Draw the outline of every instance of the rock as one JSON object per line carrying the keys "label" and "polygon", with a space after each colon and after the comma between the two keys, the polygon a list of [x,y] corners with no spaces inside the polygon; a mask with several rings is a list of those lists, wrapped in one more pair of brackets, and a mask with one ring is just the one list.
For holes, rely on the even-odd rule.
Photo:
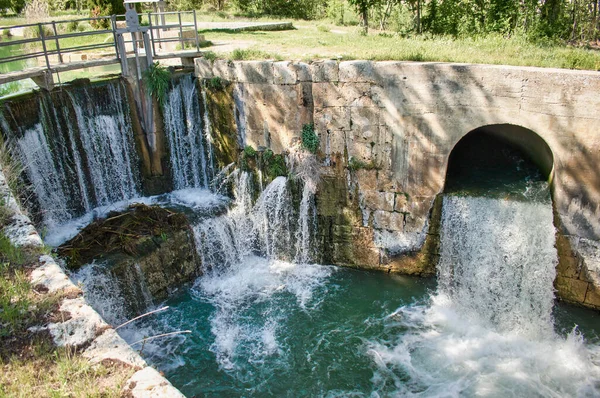
{"label": "rock", "polygon": [[86,350],[82,354],[84,357],[89,358],[92,364],[99,363],[106,359],[117,360],[138,369],[141,369],[147,366],[145,361],[141,358],[139,354],[130,347],[117,333],[114,329],[108,329],[94,340]]}
{"label": "rock", "polygon": [[147,367],[135,373],[125,384],[123,391],[123,395],[138,398],[162,398],[166,397],[173,398],[185,398],[185,396],[176,389],[157,371],[151,367]]}

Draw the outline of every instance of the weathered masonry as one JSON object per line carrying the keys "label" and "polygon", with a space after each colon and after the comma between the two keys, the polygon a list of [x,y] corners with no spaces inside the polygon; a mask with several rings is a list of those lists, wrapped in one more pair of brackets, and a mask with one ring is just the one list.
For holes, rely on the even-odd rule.
{"label": "weathered masonry", "polygon": [[[594,72],[500,66],[434,63],[352,61],[346,62],[326,61],[309,64],[289,62],[245,62],[196,60],[196,74],[201,78],[220,77],[234,83],[234,97],[238,97],[236,115],[244,120],[246,145],[270,147],[276,152],[283,152],[298,138],[303,124],[314,123],[321,140],[321,150],[331,166],[326,169],[318,195],[319,220],[325,261],[412,273],[432,273],[426,264],[437,255],[435,239],[425,239],[436,232],[434,204],[437,195],[443,191],[449,156],[459,139],[476,129],[501,136],[529,154],[551,181],[559,231],[557,243],[561,257],[556,284],[565,299],[600,306],[600,297],[593,288],[593,283],[600,286],[600,187],[600,137],[597,132],[600,118],[600,73]],[[412,256],[395,256],[413,252]]]}

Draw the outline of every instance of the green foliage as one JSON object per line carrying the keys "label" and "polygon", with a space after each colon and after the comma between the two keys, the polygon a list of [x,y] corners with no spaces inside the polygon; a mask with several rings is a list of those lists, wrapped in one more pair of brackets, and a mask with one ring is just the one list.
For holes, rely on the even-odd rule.
{"label": "green foliage", "polygon": [[314,154],[316,153],[319,147],[319,138],[314,130],[314,124],[304,124],[302,130],[302,147],[308,151]]}
{"label": "green foliage", "polygon": [[[114,14],[121,15],[125,13],[125,8],[122,0],[88,0],[88,6],[90,10],[90,17],[110,16]],[[105,29],[110,26],[110,19],[99,19],[101,20],[92,21],[91,23],[94,28],[98,28]]]}
{"label": "green foliage", "polygon": [[264,171],[269,179],[272,180],[280,176],[287,176],[287,170],[284,156],[280,154],[274,154],[271,149],[266,149],[262,154],[262,159],[264,167]]}
{"label": "green foliage", "polygon": [[362,169],[365,170],[378,170],[381,168],[372,161],[368,163],[357,159],[353,157],[352,156],[349,160],[348,165],[348,169],[354,171]]}
{"label": "green foliage", "polygon": [[202,53],[202,56],[211,62],[213,62],[218,58],[216,53],[212,51],[206,51]]}
{"label": "green foliage", "polygon": [[292,1],[288,0],[233,0],[234,5],[242,12],[252,16],[267,15],[300,19],[315,19],[319,14],[325,1],[311,0],[296,0]]}
{"label": "green foliage", "polygon": [[52,29],[49,26],[43,25],[42,26],[41,32],[38,26],[30,26],[24,29],[24,36],[27,38],[41,38],[41,36],[42,32],[45,38],[55,35]]}
{"label": "green foliage", "polygon": [[10,31],[10,29],[3,29],[2,32],[2,37],[6,39],[12,37],[12,35]]}
{"label": "green foliage", "polygon": [[260,50],[250,49],[239,49],[239,48],[232,51],[230,59],[233,60],[249,60],[266,59],[283,60],[283,58],[279,55],[268,53]]}
{"label": "green foliage", "polygon": [[163,106],[166,97],[166,93],[171,79],[171,73],[164,67],[160,66],[159,62],[156,62],[143,72],[143,80],[146,88],[151,96],[155,97],[160,105]]}
{"label": "green foliage", "polygon": [[257,153],[255,149],[252,146],[246,145],[244,149],[244,151],[243,156],[247,158],[255,158]]}
{"label": "green foliage", "polygon": [[218,76],[215,76],[215,77],[207,79],[204,80],[205,84],[206,87],[214,91],[221,91],[225,89],[228,84],[228,82]]}
{"label": "green foliage", "polygon": [[76,32],[78,29],[79,24],[78,21],[72,21],[67,24],[67,32]]}

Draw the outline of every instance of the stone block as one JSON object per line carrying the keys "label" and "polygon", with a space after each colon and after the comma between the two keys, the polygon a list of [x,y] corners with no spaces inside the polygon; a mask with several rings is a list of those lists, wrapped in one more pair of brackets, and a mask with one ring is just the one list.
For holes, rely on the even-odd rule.
{"label": "stone block", "polygon": [[296,71],[290,67],[291,63],[288,61],[284,61],[280,62],[273,62],[273,78],[274,84],[283,85],[289,85],[297,83]]}
{"label": "stone block", "polygon": [[394,198],[395,194],[392,192],[388,192],[368,191],[361,191],[362,197],[362,204],[368,208],[372,210],[381,210],[389,212],[392,212],[394,207]]}
{"label": "stone block", "polygon": [[354,61],[348,61],[340,62],[339,67],[339,80],[343,82],[360,83],[358,82],[369,83],[375,83],[378,81],[372,61]]}
{"label": "stone block", "polygon": [[588,289],[588,282],[576,279],[557,276],[554,283],[558,295],[564,300],[568,302],[583,304],[586,297],[586,293]]}
{"label": "stone block", "polygon": [[325,60],[323,61],[318,61],[311,64],[310,65],[311,72],[312,76],[312,81],[316,83],[319,82],[339,82],[339,66],[337,61],[329,60]]}
{"label": "stone block", "polygon": [[229,61],[225,60],[218,59],[213,62],[213,76],[217,76],[229,81],[236,82],[237,80],[237,76],[234,72],[232,67],[230,65]]}
{"label": "stone block", "polygon": [[405,213],[409,211],[408,195],[406,193],[400,192],[395,194],[394,206],[393,211],[403,213]]}
{"label": "stone block", "polygon": [[330,155],[337,154],[344,154],[346,149],[346,137],[347,133],[342,130],[329,130],[328,134],[326,129],[325,132],[326,137],[321,144],[323,152],[326,153],[327,140],[329,140],[329,151]]}
{"label": "stone block", "polygon": [[590,307],[597,308],[595,309],[600,309],[600,287],[594,286],[591,282],[588,286],[588,289],[585,298],[584,305]]}
{"label": "stone block", "polygon": [[203,57],[199,58],[195,58],[194,62],[195,64],[195,73],[198,78],[201,79],[211,78],[214,77],[212,61],[209,60]]}
{"label": "stone block", "polygon": [[378,229],[382,229],[392,231],[403,231],[406,220],[405,214],[379,210],[373,213],[374,221],[374,227]]}
{"label": "stone block", "polygon": [[315,126],[318,131],[337,130],[343,130],[350,131],[350,109],[346,107],[330,107],[327,108],[315,110],[314,115],[314,120]]}
{"label": "stone block", "polygon": [[359,183],[360,190],[367,191],[374,191],[378,190],[377,182],[378,180],[378,174],[377,170],[373,170],[359,169],[354,172],[355,179]]}
{"label": "stone block", "polygon": [[147,367],[135,373],[125,384],[123,391],[123,396],[138,398],[167,397],[176,398],[186,398],[176,388],[157,371],[151,367]]}
{"label": "stone block", "polygon": [[380,250],[373,245],[373,231],[371,228],[359,227],[354,227],[352,233],[353,260],[355,265],[371,267],[378,267],[380,262]]}
{"label": "stone block", "polygon": [[297,82],[312,82],[312,77],[311,70],[310,66],[306,63],[300,62],[292,63],[288,66],[295,72]]}
{"label": "stone block", "polygon": [[274,80],[274,71],[273,62],[269,61],[240,61],[233,64],[234,73],[236,77],[236,81],[245,83],[256,84],[273,84]]}

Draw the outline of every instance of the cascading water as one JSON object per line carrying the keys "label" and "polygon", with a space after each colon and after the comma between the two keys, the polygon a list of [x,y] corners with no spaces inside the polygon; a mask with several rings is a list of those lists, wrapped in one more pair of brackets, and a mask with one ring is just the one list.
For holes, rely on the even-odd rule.
{"label": "cascading water", "polygon": [[[101,86],[75,88],[53,98],[46,94],[39,103],[39,123],[22,131],[12,131],[5,125],[6,133],[13,139],[15,152],[22,164],[35,192],[45,227],[51,228],[83,214],[98,206],[104,206],[114,202],[131,198],[138,195],[140,184],[137,169],[137,157],[133,141],[133,135],[127,102],[122,100],[126,94],[122,82],[114,82]],[[90,101],[99,94],[96,90],[107,91],[102,101]]]}
{"label": "cascading water", "polygon": [[[169,143],[171,170],[175,189],[194,188],[208,188],[213,175],[213,159],[208,117],[201,110],[197,84],[192,75],[185,75],[174,82],[168,94],[168,100],[163,108],[165,133]],[[204,103],[205,113],[207,108],[205,99]]]}

